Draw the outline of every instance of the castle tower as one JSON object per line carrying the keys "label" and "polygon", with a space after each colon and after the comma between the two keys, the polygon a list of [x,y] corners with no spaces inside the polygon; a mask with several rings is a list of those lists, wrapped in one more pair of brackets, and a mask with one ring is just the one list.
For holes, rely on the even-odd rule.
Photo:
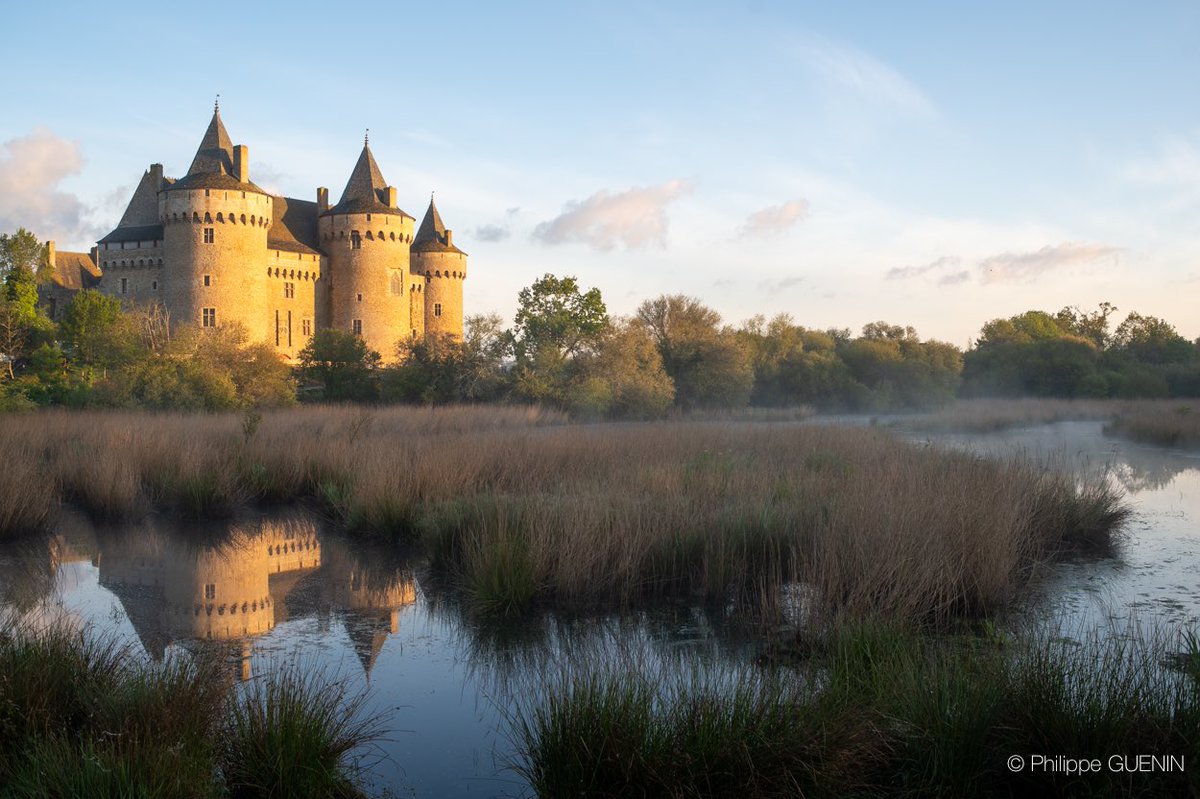
{"label": "castle tower", "polygon": [[398,207],[395,187],[387,186],[366,140],[364,146],[338,204],[321,212],[319,226],[321,247],[329,256],[331,328],[359,334],[371,349],[378,351],[386,363],[396,360],[396,343],[410,331],[410,309],[406,283],[409,277],[409,248],[413,239],[413,218]]}
{"label": "castle tower", "polygon": [[244,325],[251,339],[265,341],[275,334],[268,310],[268,283],[264,273],[268,231],[272,224],[273,199],[248,179],[248,147],[241,145],[234,147],[216,108],[186,176],[164,187],[158,196],[159,217],[163,227],[163,251],[168,268],[163,272],[162,300],[174,323],[210,327],[236,322]]}
{"label": "castle tower", "polygon": [[431,196],[430,204],[412,244],[412,272],[424,278],[424,335],[448,334],[461,341],[463,334],[463,281],[466,277],[466,253],[454,246],[452,231],[446,229]]}

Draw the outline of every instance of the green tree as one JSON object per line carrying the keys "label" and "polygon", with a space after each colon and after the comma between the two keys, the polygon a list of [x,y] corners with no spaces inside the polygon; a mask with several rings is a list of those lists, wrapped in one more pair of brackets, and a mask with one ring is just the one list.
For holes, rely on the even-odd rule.
{"label": "green tree", "polygon": [[302,380],[316,384],[321,399],[328,401],[348,401],[371,402],[379,398],[379,370],[381,359],[379,353],[369,349],[362,338],[346,331],[319,330],[299,356],[299,372]]}
{"label": "green tree", "polygon": [[576,356],[593,348],[608,324],[607,311],[599,290],[594,288],[581,292],[575,277],[560,278],[547,274],[519,293],[512,342],[515,359],[514,376],[514,392],[526,400],[564,404],[566,389],[573,376],[572,361]]}
{"label": "green tree", "polygon": [[637,317],[644,325],[659,351],[666,372],[674,382],[676,404],[685,409],[704,408],[737,408],[747,405],[753,387],[754,375],[749,348],[734,330],[720,327],[720,315],[696,299],[680,295],[672,295],[646,301],[638,308]]}
{"label": "green tree", "polygon": [[133,351],[137,345],[131,318],[122,313],[120,301],[94,290],[88,289],[77,293],[63,310],[59,326],[59,340],[73,363],[86,370],[105,371],[137,356]]}
{"label": "green tree", "polygon": [[22,228],[14,234],[0,234],[0,357],[3,361],[8,380],[16,379],[16,365],[29,353],[53,340],[54,325],[38,307],[37,283],[39,274],[45,267],[45,248],[32,233]]}
{"label": "green tree", "polygon": [[1181,336],[1171,324],[1157,317],[1131,312],[1117,328],[1113,336],[1113,346],[1140,362],[1151,364],[1181,363],[1197,358],[1197,350],[1190,342]]}
{"label": "green tree", "polygon": [[662,416],[670,407],[674,398],[674,385],[664,368],[658,348],[643,324],[634,320],[619,320],[607,326],[592,352],[580,357],[577,373],[567,392],[567,408],[577,415],[587,417],[605,417],[630,419],[648,419]]}
{"label": "green tree", "polygon": [[398,346],[399,365],[385,371],[383,382],[383,396],[385,400],[429,404],[440,404],[456,402],[483,402],[499,399],[506,381],[502,363],[510,343],[499,316],[492,314],[467,317],[464,323],[464,336],[462,342],[449,335],[431,336],[401,342]]}

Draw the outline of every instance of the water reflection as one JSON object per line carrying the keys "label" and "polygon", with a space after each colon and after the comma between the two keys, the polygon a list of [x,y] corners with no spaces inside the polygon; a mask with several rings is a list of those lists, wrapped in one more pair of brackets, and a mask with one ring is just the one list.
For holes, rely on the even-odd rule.
{"label": "water reflection", "polygon": [[98,585],[113,596],[137,639],[150,657],[160,661],[173,643],[190,649],[199,642],[222,644],[241,661],[243,678],[249,678],[254,641],[288,620],[314,615],[341,619],[364,672],[369,674],[388,636],[397,633],[400,610],[416,601],[418,591],[410,568],[392,558],[363,558],[343,541],[322,536],[317,519],[294,512],[280,516],[248,519],[221,525],[185,525],[154,516],[137,525],[118,528],[92,527],[78,515],[68,518],[55,536],[22,544],[0,559],[0,598],[19,613],[26,613],[53,596],[57,572],[67,563],[87,561],[96,571]]}

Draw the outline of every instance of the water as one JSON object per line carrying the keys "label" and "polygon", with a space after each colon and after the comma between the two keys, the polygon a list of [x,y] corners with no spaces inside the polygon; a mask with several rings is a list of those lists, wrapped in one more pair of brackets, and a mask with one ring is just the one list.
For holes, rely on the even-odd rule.
{"label": "water", "polygon": [[[638,667],[695,663],[746,665],[759,650],[756,630],[741,621],[682,606],[619,616],[568,618],[547,614],[513,630],[475,621],[433,585],[419,564],[398,553],[343,539],[301,513],[250,517],[219,527],[182,527],[158,516],[123,529],[97,528],[78,516],[68,515],[52,538],[7,545],[0,552],[0,600],[10,612],[33,620],[52,617],[119,638],[154,660],[207,645],[225,652],[229,669],[244,680],[266,672],[280,662],[296,661],[372,694],[365,712],[387,714],[391,735],[366,755],[374,789],[396,796],[483,797],[528,795],[528,787],[511,767],[516,759],[506,724],[514,708],[536,696],[549,677],[577,662],[606,658]],[[1200,623],[1200,455],[1104,438],[1098,423],[1058,424],[985,435],[938,435],[930,444],[967,448],[989,455],[1021,453],[1071,468],[1104,469],[1124,487],[1134,511],[1126,539],[1112,556],[1058,564],[1041,574],[1020,613],[1051,619],[1081,634],[1096,629]]]}

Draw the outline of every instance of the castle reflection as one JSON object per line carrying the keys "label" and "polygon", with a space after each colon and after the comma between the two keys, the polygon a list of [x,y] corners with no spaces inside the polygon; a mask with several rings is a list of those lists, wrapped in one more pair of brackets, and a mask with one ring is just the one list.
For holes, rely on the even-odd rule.
{"label": "castle reflection", "polygon": [[316,520],[299,514],[239,522],[215,528],[181,527],[159,518],[120,531],[96,530],[92,561],[99,571],[99,583],[117,597],[147,653],[158,661],[172,643],[223,642],[233,659],[240,659],[242,679],[249,678],[254,639],[291,619],[317,616],[326,626],[332,618],[342,621],[367,676],[389,635],[397,632],[399,611],[416,601],[416,587],[411,570],[384,557],[362,555],[341,539],[320,536]]}

